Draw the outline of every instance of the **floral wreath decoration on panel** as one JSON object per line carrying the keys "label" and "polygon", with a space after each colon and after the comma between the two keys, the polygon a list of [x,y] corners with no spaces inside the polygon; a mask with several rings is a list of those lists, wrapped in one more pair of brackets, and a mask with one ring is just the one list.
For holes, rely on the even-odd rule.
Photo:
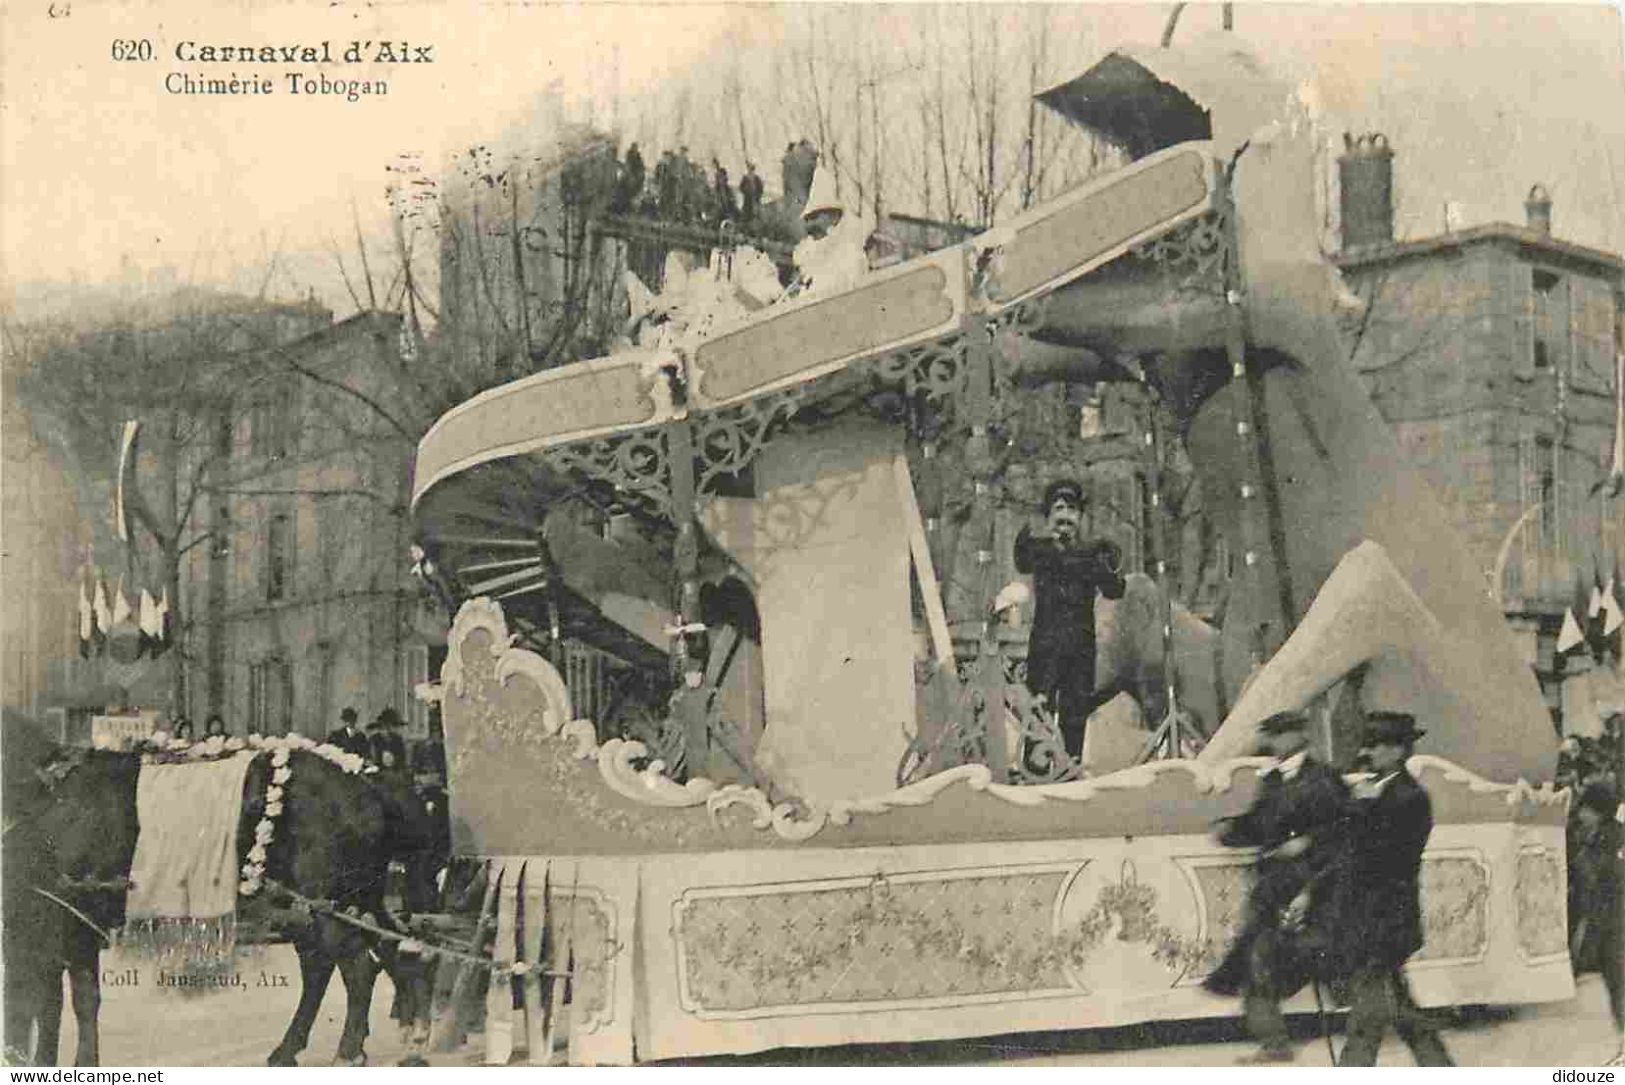
{"label": "floral wreath decoration on panel", "polygon": [[[1258,771],[1271,763],[1269,758],[1243,757],[1212,765],[1192,760],[1153,761],[1097,777],[1051,784],[1017,785],[995,783],[986,765],[966,764],[877,796],[835,800],[818,808],[790,802],[772,803],[760,788],[696,778],[682,784],[665,774],[666,762],[652,756],[642,741],[614,738],[599,742],[593,720],[573,717],[568,689],[552,664],[538,654],[516,646],[518,635],[509,632],[500,604],[486,596],[464,602],[452,626],[441,683],[421,686],[417,696],[437,701],[464,695],[467,678],[463,655],[468,635],[482,629],[491,637],[489,651],[496,659],[493,681],[504,687],[515,675],[531,678],[543,695],[540,741],[558,739],[569,743],[574,759],[596,763],[601,782],[615,794],[646,808],[684,809],[704,806],[715,824],[722,812],[740,806],[751,815],[750,825],[792,843],[810,840],[828,826],[847,827],[857,815],[879,816],[895,809],[927,806],[940,794],[960,784],[1016,806],[1037,807],[1053,803],[1082,803],[1116,792],[1145,790],[1165,776],[1184,776],[1198,795],[1227,793],[1238,770]],[[1570,794],[1545,782],[1538,788],[1521,779],[1512,785],[1488,781],[1444,758],[1418,754],[1406,764],[1414,776],[1430,769],[1475,793],[1499,794],[1510,808],[1525,802],[1542,806],[1567,805]]]}

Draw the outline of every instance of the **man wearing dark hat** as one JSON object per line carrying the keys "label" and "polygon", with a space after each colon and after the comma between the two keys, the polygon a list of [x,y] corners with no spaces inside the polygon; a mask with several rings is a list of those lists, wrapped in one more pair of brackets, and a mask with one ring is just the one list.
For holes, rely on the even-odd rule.
{"label": "man wearing dark hat", "polygon": [[1575,975],[1599,971],[1608,994],[1616,1030],[1621,1039],[1621,1053],[1625,1055],[1625,996],[1621,984],[1625,961],[1625,943],[1621,930],[1625,920],[1619,888],[1625,867],[1618,799],[1612,785],[1605,781],[1595,781],[1583,787],[1570,826],[1570,927],[1571,959]]}
{"label": "man wearing dark hat", "polygon": [[1224,995],[1242,994],[1246,1022],[1261,1048],[1241,1061],[1254,1064],[1291,1061],[1295,1055],[1279,1004],[1307,982],[1307,965],[1284,931],[1288,910],[1299,906],[1320,922],[1331,898],[1331,882],[1324,877],[1335,855],[1335,842],[1347,813],[1348,789],[1336,770],[1313,756],[1308,747],[1306,714],[1286,710],[1268,717],[1259,724],[1259,755],[1274,758],[1274,763],[1261,773],[1257,792],[1245,813],[1222,820],[1218,840],[1226,846],[1260,849],[1240,931],[1220,966],[1203,981],[1208,992]]}
{"label": "man wearing dark hat", "polygon": [[1371,773],[1354,787],[1338,881],[1338,937],[1336,971],[1345,977],[1350,1007],[1345,1045],[1337,1063],[1341,1066],[1373,1066],[1385,1033],[1392,1027],[1409,1047],[1418,1066],[1454,1066],[1430,1018],[1414,1003],[1403,971],[1404,963],[1423,945],[1418,873],[1433,822],[1429,796],[1404,767],[1421,735],[1411,714],[1375,710],[1366,714],[1359,753]]}
{"label": "man wearing dark hat", "polygon": [[1083,540],[1084,490],[1079,482],[1068,479],[1051,483],[1043,495],[1044,527],[1036,533],[1023,526],[1013,546],[1016,571],[1033,576],[1034,614],[1027,655],[1027,686],[1056,713],[1066,750],[1076,760],[1081,754],[1087,717],[1094,706],[1096,650],[1095,641],[1095,595],[1097,591],[1109,599],[1121,599],[1125,589],[1119,548],[1107,540]]}
{"label": "man wearing dark hat", "polygon": [[346,707],[341,712],[341,726],[327,737],[330,743],[349,753],[364,757],[371,757],[371,747],[367,737],[356,727],[357,713],[353,707]]}
{"label": "man wearing dark hat", "polygon": [[744,225],[749,226],[753,225],[759,216],[764,190],[763,181],[757,173],[753,162],[747,162],[747,171],[739,184],[742,203],[741,219]]}

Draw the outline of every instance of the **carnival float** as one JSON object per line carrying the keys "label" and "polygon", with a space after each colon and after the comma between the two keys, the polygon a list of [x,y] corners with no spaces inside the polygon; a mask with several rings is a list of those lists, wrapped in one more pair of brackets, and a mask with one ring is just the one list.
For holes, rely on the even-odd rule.
{"label": "carnival float", "polygon": [[[1246,805],[1262,762],[1251,754],[1253,727],[1274,710],[1313,706],[1321,751],[1346,765],[1351,720],[1361,707],[1413,711],[1428,729],[1411,768],[1431,794],[1436,821],[1423,869],[1426,944],[1408,968],[1424,1005],[1542,1002],[1573,994],[1565,941],[1564,794],[1529,783],[1552,778],[1557,744],[1537,687],[1467,551],[1345,364],[1335,323],[1348,298],[1318,244],[1325,140],[1311,82],[1275,72],[1226,37],[1177,48],[1118,50],[1039,100],[1124,149],[1130,163],[965,242],[876,270],[825,274],[796,297],[697,270],[694,283],[636,303],[626,349],[493,388],[448,412],[420,442],[412,501],[423,567],[457,607],[437,696],[445,725],[456,852],[486,860],[484,920],[515,983],[490,985],[485,1059],[551,1058],[547,1029],[563,1020],[571,1062],[617,1064],[784,1047],[947,1038],[1236,1014],[1199,987],[1236,928],[1250,857],[1212,842],[1212,821]],[[1007,405],[1024,390],[1049,381],[1135,384],[1162,406],[1199,480],[1207,507],[1236,558],[1233,587],[1216,631],[1171,603],[1157,544],[1142,561],[1158,615],[1138,700],[1146,721],[1139,756],[1080,767],[1054,749],[1053,723],[1025,697],[1003,562],[1045,471],[1002,471],[1015,453]],[[587,678],[586,652],[639,680],[661,712],[615,713]],[[1037,767],[1019,752],[1048,745],[1054,754]]]}

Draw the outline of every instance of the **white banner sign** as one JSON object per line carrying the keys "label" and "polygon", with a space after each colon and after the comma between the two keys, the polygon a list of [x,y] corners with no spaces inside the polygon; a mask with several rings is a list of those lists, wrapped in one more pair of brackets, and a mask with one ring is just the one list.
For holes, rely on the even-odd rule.
{"label": "white banner sign", "polygon": [[100,715],[92,717],[92,746],[103,749],[118,749],[150,736],[156,728],[157,713],[149,711],[127,716],[112,716]]}

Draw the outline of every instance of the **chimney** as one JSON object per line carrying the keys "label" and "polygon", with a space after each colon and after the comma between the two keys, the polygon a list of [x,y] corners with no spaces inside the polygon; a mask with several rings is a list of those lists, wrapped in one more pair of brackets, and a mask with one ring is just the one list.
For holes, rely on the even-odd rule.
{"label": "chimney", "polygon": [[1525,204],[1528,228],[1546,236],[1551,236],[1551,218],[1552,202],[1548,192],[1542,185],[1537,183],[1531,189],[1526,199]]}
{"label": "chimney", "polygon": [[1385,136],[1371,132],[1357,138],[1345,132],[1345,152],[1339,159],[1341,242],[1344,251],[1391,242],[1394,236],[1392,165],[1393,153]]}

